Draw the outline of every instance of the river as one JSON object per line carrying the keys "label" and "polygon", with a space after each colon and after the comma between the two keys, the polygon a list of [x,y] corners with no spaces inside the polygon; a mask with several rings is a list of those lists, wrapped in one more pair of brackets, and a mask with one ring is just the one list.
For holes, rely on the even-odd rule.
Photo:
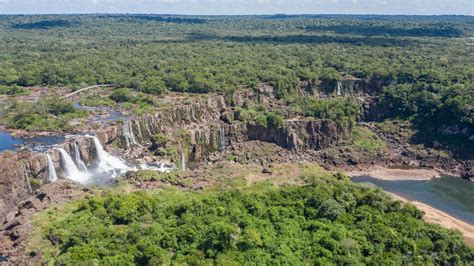
{"label": "river", "polygon": [[10,150],[14,151],[22,147],[26,147],[34,151],[42,152],[49,148],[53,145],[63,142],[66,137],[57,135],[49,136],[40,136],[29,138],[18,138],[14,137],[9,133],[4,131],[0,131],[0,153],[6,150]]}
{"label": "river", "polygon": [[421,181],[417,180],[395,180],[397,181],[382,180],[366,176],[352,177],[352,181],[356,183],[369,183],[381,188],[386,191],[391,192],[409,200],[421,202],[431,206],[469,224],[474,225],[474,195],[474,183],[457,177],[444,176],[444,177]]}

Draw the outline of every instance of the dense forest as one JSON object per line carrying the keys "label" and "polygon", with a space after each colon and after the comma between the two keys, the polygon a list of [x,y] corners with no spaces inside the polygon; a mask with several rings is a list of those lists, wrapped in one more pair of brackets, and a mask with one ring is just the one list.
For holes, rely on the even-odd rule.
{"label": "dense forest", "polygon": [[134,263],[140,265],[177,264],[200,265],[206,264],[229,265],[256,264],[260,265],[305,264],[318,265],[341,264],[359,265],[368,264],[378,265],[405,264],[459,264],[474,260],[474,251],[464,244],[461,235],[421,221],[422,213],[413,206],[392,201],[380,191],[361,185],[354,185],[342,174],[330,175],[323,177],[311,174],[303,177],[310,182],[305,187],[295,186],[275,187],[268,184],[237,190],[197,192],[182,192],[171,190],[151,193],[145,192],[122,195],[114,193],[103,196],[94,196],[69,205],[64,212],[49,211],[36,220],[42,225],[40,241],[32,246],[45,254],[45,259],[56,264],[66,264],[73,262],[123,265]]}
{"label": "dense forest", "polygon": [[[304,82],[312,90],[334,90],[338,83],[347,78],[356,78],[364,80],[371,92],[380,96],[380,104],[389,107],[381,117],[411,119],[418,128],[435,132],[452,127],[474,132],[473,98],[474,62],[468,37],[474,33],[473,17],[455,16],[424,17],[408,16],[289,16],[284,15],[266,16],[202,17],[142,15],[84,15],[80,16],[52,15],[48,16],[0,16],[0,77],[1,93],[7,94],[24,93],[24,86],[68,86],[72,89],[95,84],[113,84],[149,94],[160,95],[168,91],[199,93],[215,92],[228,93],[241,88],[255,88],[261,83],[267,83],[274,87],[278,97],[285,99],[298,91]],[[304,108],[325,109],[317,104],[330,105],[322,101],[310,100],[298,105],[303,115],[318,115],[316,111]],[[353,120],[352,113],[343,120]],[[348,113],[335,108],[335,113]],[[12,120],[22,120],[21,116]]]}
{"label": "dense forest", "polygon": [[[353,184],[346,175],[336,172],[341,165],[366,167],[368,159],[373,167],[378,161],[391,166],[399,161],[405,166],[420,165],[426,150],[426,162],[435,157],[443,162],[472,160],[474,128],[474,62],[471,37],[474,33],[473,16],[376,16],[348,15],[198,16],[148,15],[97,15],[36,15],[0,16],[0,126],[24,135],[98,133],[94,129],[113,130],[118,135],[104,145],[112,157],[142,164],[117,179],[112,187],[80,187],[81,200],[74,194],[34,217],[27,255],[52,264],[159,265],[179,264],[188,265],[284,265],[457,265],[474,261],[474,250],[467,246],[459,232],[423,222],[423,213],[412,205],[391,200],[389,196],[366,184]],[[56,188],[46,199],[76,186],[62,181],[67,157],[59,150],[54,162],[47,162],[48,177],[60,166],[58,181],[41,183],[39,189]],[[322,172],[319,167],[283,174],[284,184],[273,180],[274,163],[281,161],[290,164],[313,159],[335,172]],[[154,128],[147,145],[128,145],[135,126],[130,119],[145,114],[159,114],[145,124]],[[87,153],[91,170],[101,162],[99,142],[80,147],[71,139],[76,163]],[[227,166],[236,163],[243,168],[262,167],[255,170],[265,182],[230,176]],[[162,175],[153,170],[136,170],[168,158],[173,171]],[[251,138],[251,127],[260,135],[272,134],[285,140],[283,144],[263,138]],[[61,97],[69,93],[96,84],[104,85],[71,98]],[[117,120],[105,120],[105,113],[119,113]],[[454,157],[444,145],[457,144]],[[312,149],[306,153],[296,147],[306,145]],[[34,172],[33,182],[46,172]],[[218,143],[223,146],[216,149],[205,146]],[[425,149],[427,143],[440,149]],[[108,107],[98,111],[86,107]],[[200,106],[187,109],[189,102]],[[190,149],[191,137],[197,144]],[[226,173],[211,169],[212,164]],[[19,220],[25,214],[18,210]]]}

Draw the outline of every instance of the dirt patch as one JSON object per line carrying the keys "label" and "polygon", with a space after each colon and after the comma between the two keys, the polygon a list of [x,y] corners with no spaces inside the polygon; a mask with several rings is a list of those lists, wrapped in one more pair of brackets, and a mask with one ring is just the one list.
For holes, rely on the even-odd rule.
{"label": "dirt patch", "polygon": [[369,176],[377,179],[384,180],[398,181],[401,180],[429,180],[433,178],[437,178],[440,177],[440,173],[435,170],[431,169],[397,169],[382,167],[378,166],[367,170],[359,171],[361,170],[355,171],[349,171],[347,174],[352,177],[359,176]]}

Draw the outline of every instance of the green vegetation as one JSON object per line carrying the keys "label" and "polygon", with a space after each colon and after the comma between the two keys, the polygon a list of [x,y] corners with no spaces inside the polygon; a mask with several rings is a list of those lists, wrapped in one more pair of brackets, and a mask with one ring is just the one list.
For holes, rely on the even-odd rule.
{"label": "green vegetation", "polygon": [[179,172],[173,171],[168,173],[151,170],[140,170],[134,173],[126,178],[136,181],[158,181],[169,184],[175,186],[189,186],[193,183],[191,179],[185,179],[181,176]]}
{"label": "green vegetation", "polygon": [[114,106],[115,102],[109,98],[98,95],[92,94],[94,95],[89,95],[86,97],[82,99],[81,98],[80,104],[84,106],[97,107],[109,107]]}
{"label": "green vegetation", "polygon": [[461,234],[421,221],[423,213],[413,206],[392,201],[378,190],[353,184],[342,174],[322,178],[308,172],[303,179],[312,180],[311,184],[303,187],[293,186],[278,187],[262,184],[239,190],[213,190],[202,192],[182,192],[171,189],[159,192],[143,192],[127,194],[112,193],[102,196],[92,196],[69,205],[63,210],[50,210],[37,218],[36,242],[29,245],[36,250],[42,250],[44,260],[60,264],[78,263],[119,264],[216,264],[220,265],[237,264],[320,264],[457,264],[474,261],[474,250],[465,245]]}
{"label": "green vegetation", "polygon": [[117,103],[121,103],[123,107],[128,109],[132,109],[134,113],[138,115],[146,113],[152,109],[155,104],[154,100],[148,94],[134,92],[127,88],[119,88],[113,90],[111,94],[109,95],[109,99]]}
{"label": "green vegetation", "polygon": [[15,86],[8,86],[0,85],[0,95],[28,95],[29,93],[30,92],[21,87]]}
{"label": "green vegetation", "polygon": [[394,85],[384,88],[381,100],[382,105],[390,106],[390,110],[389,117],[403,118],[412,120],[421,133],[434,133],[431,131],[440,131],[449,127],[455,127],[459,132],[467,128],[469,132],[474,132],[474,84],[457,84],[455,85],[447,84],[443,81],[435,82],[441,78],[436,77],[434,73],[429,73],[424,78],[424,82],[409,84]]}
{"label": "green vegetation", "polygon": [[358,106],[354,100],[350,98],[317,99],[313,98],[309,98],[298,98],[290,100],[290,105],[295,111],[304,115],[305,116],[316,117],[336,121],[340,125],[344,127],[348,127],[355,122],[358,110]]}
{"label": "green vegetation", "polygon": [[[443,132],[446,128],[455,127],[465,130],[464,138],[474,132],[472,95],[474,67],[470,47],[465,39],[474,33],[472,16],[456,16],[423,17],[415,16],[301,16],[201,17],[138,15],[89,15],[85,16],[45,15],[41,16],[1,16],[0,24],[0,85],[11,87],[18,86],[68,86],[72,88],[93,84],[112,84],[146,94],[160,95],[170,91],[196,93],[219,92],[230,93],[240,88],[256,89],[263,83],[270,85],[279,99],[287,100],[304,115],[333,119],[345,125],[354,120],[353,106],[344,100],[325,101],[314,96],[320,94],[334,96],[339,84],[354,78],[360,81],[354,93],[381,96],[380,105],[385,107],[380,117],[390,119],[396,117],[411,120],[420,132]],[[132,101],[136,113],[141,114],[150,111],[153,105],[144,98]],[[111,96],[118,101],[128,103],[130,99],[123,99],[120,88]],[[6,94],[16,94],[15,89],[8,89]],[[263,117],[258,117],[258,122],[264,124]]]}
{"label": "green vegetation", "polygon": [[351,140],[354,146],[366,152],[375,153],[379,151],[385,146],[382,140],[380,140],[374,132],[367,128],[359,126],[353,128],[351,136]]}
{"label": "green vegetation", "polygon": [[247,123],[251,123],[259,126],[268,127],[275,127],[282,126],[284,118],[280,111],[272,112],[267,111],[263,106],[257,106],[253,108],[237,108],[237,118],[241,121]]}
{"label": "green vegetation", "polygon": [[76,125],[80,123],[80,119],[87,116],[87,112],[75,108],[72,102],[66,100],[62,100],[58,98],[53,97],[51,98],[42,98],[36,102],[15,103],[9,107],[9,113],[4,119],[5,124],[10,128],[23,129],[30,131],[36,130],[63,131],[67,131],[73,129]]}

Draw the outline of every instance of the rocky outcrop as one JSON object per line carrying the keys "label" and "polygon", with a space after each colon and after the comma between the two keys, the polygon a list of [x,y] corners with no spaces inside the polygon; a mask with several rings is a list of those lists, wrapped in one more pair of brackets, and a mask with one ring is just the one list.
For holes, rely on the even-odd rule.
{"label": "rocky outcrop", "polygon": [[[245,101],[258,101],[259,97],[248,93],[236,93],[229,101],[222,96],[215,96],[185,105],[176,106],[169,110],[161,111],[151,115],[146,115],[129,121],[135,138],[144,146],[151,145],[151,139],[157,135],[164,135],[176,140],[178,134],[182,138],[180,131],[186,132],[188,136],[182,143],[190,146],[189,155],[190,160],[200,160],[205,159],[206,155],[219,150],[227,146],[246,141],[255,140],[271,142],[291,151],[318,150],[338,142],[348,133],[348,129],[343,129],[334,122],[327,120],[323,120],[303,118],[286,119],[281,126],[260,126],[250,121],[238,121],[235,108],[244,105]],[[122,146],[125,142],[121,131],[114,131],[115,137],[122,140]]]}

